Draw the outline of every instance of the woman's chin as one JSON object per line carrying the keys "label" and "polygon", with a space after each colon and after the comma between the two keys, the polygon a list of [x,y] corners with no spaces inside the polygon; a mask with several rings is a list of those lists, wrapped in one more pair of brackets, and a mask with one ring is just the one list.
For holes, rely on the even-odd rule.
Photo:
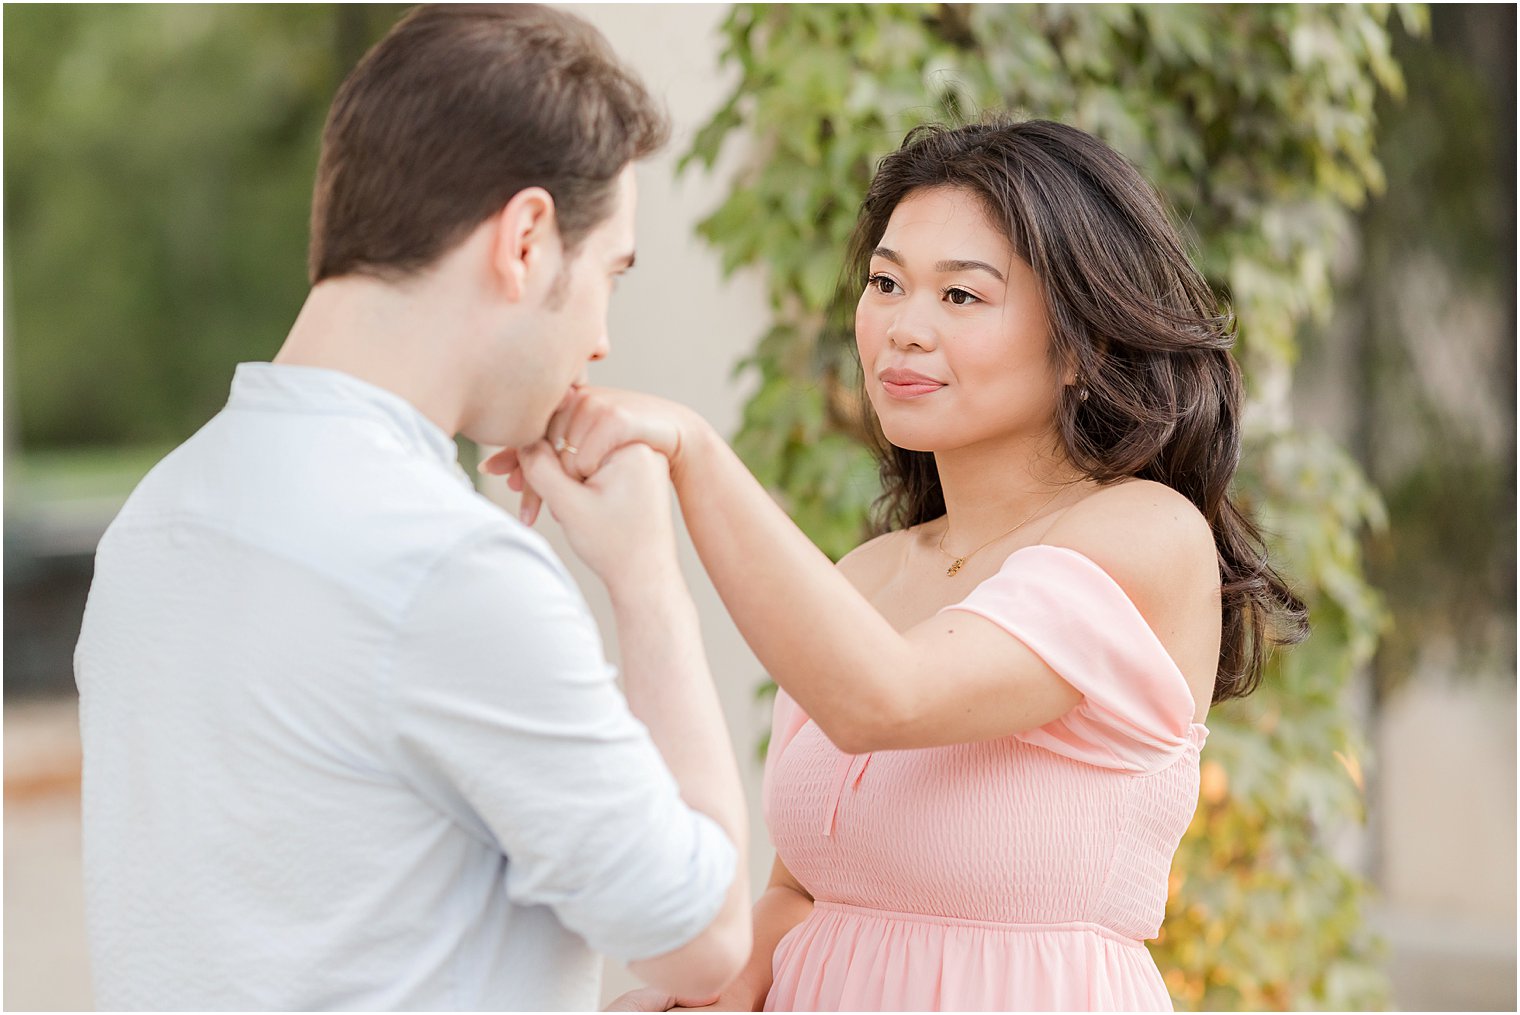
{"label": "woman's chin", "polygon": [[907,451],[932,453],[943,444],[930,435],[910,430],[883,427],[882,431],[887,441],[895,447]]}

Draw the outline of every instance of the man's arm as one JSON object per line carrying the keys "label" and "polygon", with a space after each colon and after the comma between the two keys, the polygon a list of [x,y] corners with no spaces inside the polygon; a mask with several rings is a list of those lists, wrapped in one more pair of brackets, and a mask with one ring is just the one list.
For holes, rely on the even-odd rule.
{"label": "man's arm", "polygon": [[774,862],[771,876],[766,889],[754,905],[752,918],[754,942],[749,962],[730,986],[725,989],[717,1007],[726,1010],[761,1011],[772,986],[775,950],[783,937],[809,916],[813,908],[813,899],[777,857]]}
{"label": "man's arm", "polygon": [[762,1011],[772,986],[775,950],[784,936],[808,917],[813,908],[814,900],[777,857],[767,887],[753,907],[753,948],[747,965],[713,1003],[703,1006],[699,999],[679,998],[668,992],[650,988],[637,989],[623,994],[608,1006],[607,1011],[662,1011],[671,1010]]}
{"label": "man's arm", "polygon": [[[722,989],[749,951],[745,927],[749,897],[746,869],[747,811],[726,725],[708,670],[695,608],[672,554],[655,556],[641,574],[629,569],[604,576],[612,602],[621,652],[624,690],[630,710],[645,724],[688,805],[717,821],[736,846],[739,866],[718,916],[706,932],[675,951],[629,964],[633,973],[653,985],[669,985],[674,994],[707,996]],[[696,970],[714,970],[711,978],[693,977]]]}
{"label": "man's arm", "polygon": [[611,457],[596,477],[583,483],[564,474],[552,453],[543,446],[525,458],[525,467],[538,472],[538,482],[576,552],[605,582],[612,600],[623,660],[624,689],[629,709],[644,723],[688,805],[716,821],[735,845],[737,870],[717,916],[706,930],[678,949],[629,963],[633,972],[654,985],[686,997],[714,996],[738,971],[750,954],[749,896],[746,872],[747,811],[731,743],[705,659],[696,612],[678,568],[666,460],[646,447],[630,447]]}

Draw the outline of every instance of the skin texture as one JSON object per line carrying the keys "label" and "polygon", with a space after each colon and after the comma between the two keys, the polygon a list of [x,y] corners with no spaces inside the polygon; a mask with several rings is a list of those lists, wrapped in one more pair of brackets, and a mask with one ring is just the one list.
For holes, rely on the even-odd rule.
{"label": "skin texture", "polygon": [[[681,406],[636,393],[584,388],[565,402],[550,424],[549,437],[577,448],[558,457],[565,476],[592,482],[604,457],[627,443],[644,443],[666,455],[692,541],[734,620],[761,662],[838,747],[849,753],[936,746],[1000,737],[1044,725],[1073,708],[1081,696],[1028,648],[983,617],[938,610],[963,598],[1018,548],[1039,543],[1076,549],[1105,569],[1128,594],[1187,676],[1200,722],[1207,714],[1217,667],[1220,631],[1219,579],[1212,534],[1199,512],[1183,496],[1159,484],[1134,479],[1099,488],[1070,465],[1055,435],[1054,414],[1061,386],[1077,379],[1050,359],[1049,329],[1037,279],[966,191],[940,187],[912,193],[893,211],[857,310],[857,340],[871,402],[890,441],[935,454],[947,507],[944,517],[872,540],[834,566],[797,529],[709,425]],[[754,1009],[769,990],[773,946],[810,908],[805,891],[779,862],[754,917],[755,955],[716,1007]],[[523,488],[517,454],[509,449],[484,464]],[[942,543],[951,556],[971,554],[961,572],[948,578]],[[930,383],[893,386],[891,370],[909,371]]]}

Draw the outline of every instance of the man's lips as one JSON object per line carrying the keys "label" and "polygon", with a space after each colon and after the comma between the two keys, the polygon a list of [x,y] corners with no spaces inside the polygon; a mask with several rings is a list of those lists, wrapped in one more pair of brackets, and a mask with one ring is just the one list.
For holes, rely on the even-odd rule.
{"label": "man's lips", "polygon": [[891,368],[881,372],[878,376],[884,390],[889,395],[900,398],[914,398],[933,393],[946,385],[942,382],[911,370]]}

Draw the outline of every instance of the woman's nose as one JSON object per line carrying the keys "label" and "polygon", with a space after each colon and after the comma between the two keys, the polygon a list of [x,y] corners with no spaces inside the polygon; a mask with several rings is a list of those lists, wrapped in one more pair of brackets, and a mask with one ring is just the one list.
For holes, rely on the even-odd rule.
{"label": "woman's nose", "polygon": [[922,350],[929,351],[937,347],[937,335],[933,326],[910,308],[903,308],[893,318],[887,329],[887,338],[893,347],[901,349],[916,347]]}

